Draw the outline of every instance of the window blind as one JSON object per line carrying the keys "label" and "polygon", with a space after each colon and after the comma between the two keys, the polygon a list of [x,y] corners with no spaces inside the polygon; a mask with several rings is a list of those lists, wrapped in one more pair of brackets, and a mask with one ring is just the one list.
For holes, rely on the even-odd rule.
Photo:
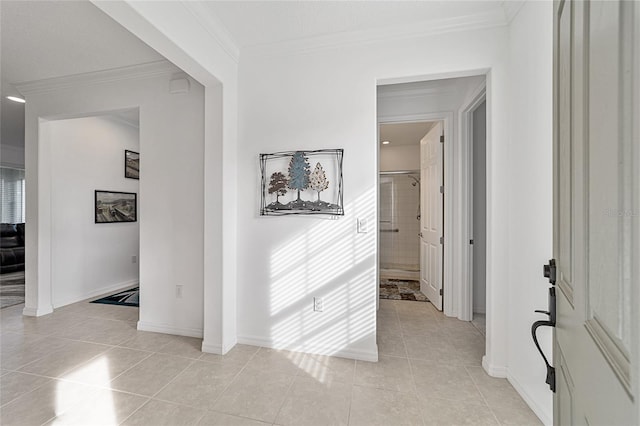
{"label": "window blind", "polygon": [[24,170],[5,167],[0,167],[0,214],[2,223],[25,223],[25,175]]}

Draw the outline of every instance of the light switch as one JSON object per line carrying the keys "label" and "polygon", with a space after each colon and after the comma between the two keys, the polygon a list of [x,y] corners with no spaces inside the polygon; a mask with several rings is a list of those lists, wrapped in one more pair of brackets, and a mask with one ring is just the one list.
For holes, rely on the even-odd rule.
{"label": "light switch", "polygon": [[366,218],[358,218],[357,221],[357,232],[360,233],[367,233],[368,231],[368,223]]}

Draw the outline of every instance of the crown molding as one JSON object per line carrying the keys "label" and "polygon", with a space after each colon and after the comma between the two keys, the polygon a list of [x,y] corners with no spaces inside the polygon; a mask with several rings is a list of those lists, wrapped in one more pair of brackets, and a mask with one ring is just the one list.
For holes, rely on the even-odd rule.
{"label": "crown molding", "polygon": [[237,63],[240,55],[240,50],[237,44],[228,30],[221,20],[217,18],[213,12],[206,6],[206,2],[183,1],[181,3],[204,29],[214,38],[226,53]]}
{"label": "crown molding", "polygon": [[502,2],[502,6],[505,12],[506,18],[508,23],[510,24],[520,11],[525,3],[525,0],[505,0]]}
{"label": "crown molding", "polygon": [[18,91],[24,95],[31,95],[44,93],[76,87],[83,87],[119,81],[144,78],[168,74],[172,74],[180,70],[169,61],[163,60],[148,63],[97,71],[45,79],[14,84]]}
{"label": "crown molding", "polygon": [[100,116],[108,120],[124,125],[128,126],[135,129],[139,129],[139,123],[137,122],[133,122],[123,117],[116,114],[108,114],[110,115],[106,115]]}
{"label": "crown molding", "polygon": [[378,86],[378,93],[377,95],[378,99],[397,98],[395,97],[408,98],[430,96],[434,96],[453,93],[457,89],[452,85],[448,85],[443,87],[421,88],[400,89],[393,87],[385,90],[385,86]]}
{"label": "crown molding", "polygon": [[243,50],[259,56],[274,56],[313,53],[319,51],[373,44],[377,43],[427,37],[432,35],[475,30],[506,26],[508,25],[503,7],[499,7],[484,13],[438,20],[421,22],[388,28],[336,33],[287,41],[247,46]]}

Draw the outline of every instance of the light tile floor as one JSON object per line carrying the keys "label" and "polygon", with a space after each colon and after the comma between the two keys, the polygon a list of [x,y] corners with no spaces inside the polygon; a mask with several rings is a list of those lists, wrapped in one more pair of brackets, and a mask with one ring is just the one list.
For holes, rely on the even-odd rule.
{"label": "light tile floor", "polygon": [[427,303],[381,300],[378,327],[380,362],[373,363],[239,345],[224,356],[201,353],[199,339],[136,331],[137,308],[81,303],[58,309],[52,314],[38,318],[22,317],[22,304],[0,310],[0,424],[5,425],[240,425],[440,425],[483,424],[538,425],[538,420],[506,380],[488,377],[480,366],[484,343],[483,336],[471,324],[444,317]]}

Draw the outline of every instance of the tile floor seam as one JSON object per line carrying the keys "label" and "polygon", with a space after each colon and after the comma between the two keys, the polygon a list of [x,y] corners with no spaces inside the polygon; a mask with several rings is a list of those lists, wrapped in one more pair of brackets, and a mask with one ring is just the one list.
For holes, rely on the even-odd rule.
{"label": "tile floor seam", "polygon": [[[73,342],[85,343],[88,344],[104,346],[108,346],[110,348],[106,350],[108,350],[112,348],[118,346],[109,344],[95,342],[83,340],[69,338],[67,337],[63,337],[55,335],[52,335],[47,337],[49,337],[65,340]],[[62,349],[64,348],[61,348],[57,350],[52,352],[51,352],[45,356],[49,355]]]}
{"label": "tile floor seam", "polygon": [[408,359],[408,352],[407,347],[402,330],[402,322],[400,319],[400,315],[399,313],[396,305],[394,305],[394,308],[396,315],[397,320],[400,325],[401,330],[400,331],[400,336],[403,346],[404,353],[405,355],[404,359]]}
{"label": "tile floor seam", "polygon": [[203,411],[202,415],[198,417],[197,421],[194,422],[194,425],[199,425],[200,423],[209,412],[209,410],[205,409],[200,409]]}
{"label": "tile floor seam", "polygon": [[[213,402],[212,406],[216,405],[220,399],[228,389],[235,381],[239,376],[246,368],[250,361],[256,356],[260,349],[260,347],[257,348],[259,349],[255,351],[247,361],[236,374],[229,382],[220,393]],[[220,355],[223,356],[225,355]],[[255,420],[257,419],[252,419]]]}
{"label": "tile floor seam", "polygon": [[41,426],[45,426],[50,422],[58,417],[59,416],[55,415],[54,416],[50,418],[41,424],[39,425]]}
{"label": "tile floor seam", "polygon": [[[120,373],[109,380],[109,385],[115,380],[145,360],[153,356],[153,353],[148,353],[148,355],[132,365],[128,368]],[[117,390],[110,387],[109,386],[110,389],[115,390]],[[121,347],[115,346],[119,349]],[[140,351],[143,352],[148,352],[146,351]],[[128,349],[130,348],[125,348]],[[134,349],[129,349],[132,350]]]}
{"label": "tile floor seam", "polygon": [[190,363],[183,369],[178,373],[167,383],[158,390],[158,391],[149,397],[154,400],[160,400],[155,398],[166,388],[171,384],[197,361],[196,359],[192,359]]}
{"label": "tile floor seam", "polygon": [[463,367],[471,379],[472,382],[480,395],[486,406],[488,408],[495,419],[498,425],[502,425],[503,424],[498,418],[493,408],[488,402],[488,401],[484,395],[481,391],[479,386],[476,382],[473,377],[469,372],[467,367]]}
{"label": "tile floor seam", "polygon": [[[51,380],[50,380],[31,390],[19,395],[11,400],[1,405],[0,408],[4,407],[20,398],[37,390],[43,387],[48,384]],[[43,376],[39,376],[37,377],[41,377],[49,379],[48,377]]]}
{"label": "tile floor seam", "polygon": [[[21,371],[17,369],[25,367],[28,365],[34,362],[40,361],[41,360],[47,356],[54,352],[52,352],[47,354],[46,354],[41,357],[29,362],[16,366],[14,370],[9,370],[5,368],[3,369],[10,371],[18,372],[22,372],[23,371]],[[23,373],[27,373],[25,372],[23,372]]]}
{"label": "tile floor seam", "polygon": [[297,374],[296,374],[291,381],[284,395],[285,395],[278,409],[274,418],[273,423],[276,423],[282,409],[286,401],[287,397],[290,393],[295,382],[298,377],[302,377]]}
{"label": "tile floor seam", "polygon": [[[351,425],[351,412],[353,404],[355,387],[355,382],[353,383],[351,387],[351,393],[349,409],[347,420],[347,426]],[[356,363],[356,367],[357,369],[357,365]],[[354,374],[355,376],[355,371]]]}
{"label": "tile floor seam", "polygon": [[354,359],[354,367],[352,376],[351,387],[351,397],[350,397],[348,413],[347,418],[347,425],[349,425],[350,418],[351,416],[351,412],[353,401],[353,388],[356,382],[356,375],[358,367],[358,363],[364,361],[360,361],[356,359],[355,361]]}
{"label": "tile floor seam", "polygon": [[119,421],[118,425],[122,425],[123,424],[136,413],[140,410],[145,406],[151,402],[152,400],[151,398],[147,396],[147,401],[146,401],[139,406],[139,407],[134,410],[120,422]]}
{"label": "tile floor seam", "polygon": [[[106,349],[105,351],[99,353],[87,360],[80,364],[81,365],[83,365],[94,360],[100,356],[102,355],[110,349]],[[62,378],[60,376],[68,373],[72,371],[79,366],[79,365],[76,364],[75,366],[63,372],[58,376],[53,377],[49,376],[43,376],[46,377],[50,377],[56,379]],[[60,349],[42,357],[43,360],[46,356],[47,356],[60,351],[64,349],[65,348]],[[20,368],[23,368],[37,361],[28,364]],[[88,343],[93,344],[95,343],[88,342],[84,342],[82,343]]]}

